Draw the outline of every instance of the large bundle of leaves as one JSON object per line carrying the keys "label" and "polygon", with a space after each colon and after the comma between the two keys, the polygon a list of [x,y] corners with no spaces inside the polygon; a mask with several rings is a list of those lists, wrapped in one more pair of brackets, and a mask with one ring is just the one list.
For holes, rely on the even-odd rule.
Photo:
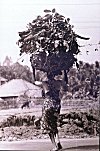
{"label": "large bundle of leaves", "polygon": [[57,13],[55,9],[51,10],[53,11],[48,10],[44,10],[45,14],[46,12],[45,16],[41,17],[42,16],[37,16],[37,18],[30,23],[29,23],[26,31],[20,32],[19,33],[20,38],[18,42],[18,44],[20,48],[20,55],[24,54],[22,53],[27,53],[31,54],[30,60],[33,68],[46,72],[53,72],[57,75],[61,70],[69,70],[70,66],[71,68],[75,62],[78,66],[76,57],[75,56],[80,52],[78,47],[77,38],[88,40],[88,38],[85,38],[78,35],[73,31],[73,26],[69,24],[70,20],[68,17],[67,19],[63,16]]}

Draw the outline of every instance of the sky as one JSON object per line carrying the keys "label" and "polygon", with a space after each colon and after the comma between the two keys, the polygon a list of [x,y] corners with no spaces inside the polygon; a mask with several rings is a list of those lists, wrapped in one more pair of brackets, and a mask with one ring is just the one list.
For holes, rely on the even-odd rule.
{"label": "sky", "polygon": [[[78,60],[83,60],[81,61],[93,63],[97,60],[98,61],[100,61],[100,43],[99,45],[100,39],[100,0],[48,0],[38,0],[40,1],[32,0],[0,0],[0,62],[2,63],[6,55],[7,56],[11,57],[13,62],[19,62],[26,65],[30,65],[29,59],[29,55],[25,55],[22,57],[19,56],[20,50],[17,44],[16,43],[19,39],[18,31],[19,32],[26,30],[27,30],[27,24],[33,20],[39,15],[43,16],[45,15],[43,11],[44,9],[48,9],[52,10],[55,7],[56,11],[67,18],[70,18],[70,24],[74,25],[74,29],[73,30],[78,34],[85,37],[89,37],[91,39],[87,41],[82,40],[78,40],[79,45],[84,46],[80,48],[81,52],[78,56],[77,55]],[[87,51],[88,51],[89,50],[88,56],[86,52]],[[24,59],[24,62],[22,63],[22,59]],[[96,52],[95,49],[99,49]]]}

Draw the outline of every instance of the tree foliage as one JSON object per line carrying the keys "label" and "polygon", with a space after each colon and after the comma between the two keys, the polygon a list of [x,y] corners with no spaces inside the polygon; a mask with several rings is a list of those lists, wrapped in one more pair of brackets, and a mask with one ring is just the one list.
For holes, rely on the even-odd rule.
{"label": "tree foliage", "polygon": [[17,62],[15,63],[10,66],[0,66],[0,75],[5,78],[9,80],[7,81],[14,79],[22,79],[27,81],[32,82],[32,72],[31,72],[29,67],[28,66],[24,66],[20,64]]}
{"label": "tree foliage", "polygon": [[20,54],[21,56],[24,52],[25,53],[31,54],[30,60],[33,68],[37,69],[41,71],[47,72],[52,72],[56,75],[60,73],[62,71],[60,70],[65,70],[69,71],[70,67],[72,67],[75,62],[77,67],[78,67],[78,65],[77,60],[75,56],[80,52],[78,43],[77,42],[77,38],[88,40],[90,38],[85,38],[78,35],[73,31],[73,27],[70,23],[70,19],[68,17],[67,20],[64,16],[57,13],[55,9],[51,10],[44,10],[45,14],[43,17],[39,16],[37,16],[37,18],[30,23],[29,23],[26,31],[20,32],[19,33],[20,39],[18,40],[18,44],[20,48]]}

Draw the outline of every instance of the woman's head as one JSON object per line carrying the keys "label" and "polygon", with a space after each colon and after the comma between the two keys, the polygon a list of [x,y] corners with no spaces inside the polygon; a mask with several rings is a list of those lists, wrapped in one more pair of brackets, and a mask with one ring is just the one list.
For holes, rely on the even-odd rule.
{"label": "woman's head", "polygon": [[54,79],[54,75],[53,72],[48,72],[47,74],[47,78],[50,80]]}
{"label": "woman's head", "polygon": [[62,72],[57,70],[58,71],[48,72],[47,74],[47,78],[52,80],[53,79],[58,76],[61,76],[62,74]]}

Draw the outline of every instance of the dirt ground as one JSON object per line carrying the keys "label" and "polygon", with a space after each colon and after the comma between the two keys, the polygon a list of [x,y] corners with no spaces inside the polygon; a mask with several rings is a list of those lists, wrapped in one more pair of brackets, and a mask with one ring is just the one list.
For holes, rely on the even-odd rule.
{"label": "dirt ground", "polygon": [[[3,150],[25,150],[29,151],[27,150],[40,151],[50,151],[50,150],[52,147],[51,143],[49,139],[39,139],[35,140],[31,140],[19,141],[15,141],[11,142],[5,141],[0,142],[0,149]],[[99,138],[88,138],[86,139],[61,139],[61,142],[63,147],[63,151],[99,151]]]}
{"label": "dirt ground", "polygon": [[[24,125],[20,126],[5,126],[2,132],[2,128],[0,128],[0,141],[13,141],[30,140],[34,140],[38,138],[39,139],[47,139],[48,137],[49,136],[41,131],[41,130],[36,128],[32,125],[27,126],[25,123]],[[6,121],[7,117],[9,120],[9,116],[28,116],[32,116],[32,115],[36,116],[36,118],[40,117],[42,114],[42,106],[40,105],[36,106],[35,106],[32,108],[26,109],[28,108],[20,109],[22,108],[12,109],[4,110],[0,110],[0,122],[5,121]],[[96,137],[96,133],[95,135],[90,135],[86,133],[83,132],[82,129],[77,129],[76,125],[74,123],[71,127],[69,124],[65,124],[61,126],[63,127],[58,127],[59,131],[60,138],[72,139],[79,138],[88,138],[92,137],[92,138]],[[63,106],[61,109],[61,114],[64,114],[70,112],[76,112],[80,111],[82,112],[87,111],[87,113],[89,109],[87,104],[88,102],[91,106],[90,101],[87,101],[87,103],[83,101],[77,100],[77,102],[76,102],[72,100],[67,103],[70,103],[69,105],[67,104],[67,106]],[[73,128],[76,132],[78,130],[79,132],[75,134],[74,131],[72,134]],[[70,132],[68,131],[70,128]],[[77,122],[76,120],[75,122]],[[77,105],[78,104],[80,105]]]}

